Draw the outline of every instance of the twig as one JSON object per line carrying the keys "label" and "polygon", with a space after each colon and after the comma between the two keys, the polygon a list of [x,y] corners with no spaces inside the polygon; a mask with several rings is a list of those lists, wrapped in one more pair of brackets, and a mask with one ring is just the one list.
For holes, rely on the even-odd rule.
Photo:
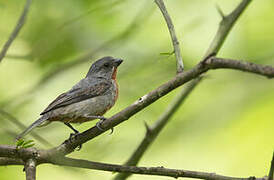
{"label": "twig", "polygon": [[7,58],[18,60],[20,59],[21,60],[32,61],[33,59],[33,58],[30,54],[26,55],[18,55],[12,54],[8,54],[4,57]]}
{"label": "twig", "polygon": [[[272,78],[274,77],[274,68],[270,66],[265,66],[247,62],[234,60],[217,58],[212,57],[205,61],[201,62],[193,68],[188,71],[178,74],[171,80],[160,86],[156,89],[145,95],[134,103],[118,113],[103,122],[101,126],[106,131],[128,119],[149,105],[156,101],[176,88],[186,83],[193,79],[198,77],[207,71],[211,69],[223,69],[223,68],[240,70]],[[105,132],[100,130],[95,126],[87,130],[80,134],[76,135],[74,140],[67,141],[58,147],[54,148],[51,150],[53,154],[57,153],[64,154],[68,154],[72,152],[75,148],[84,143]]]}
{"label": "twig", "polygon": [[[179,108],[184,101],[193,90],[201,79],[202,78],[198,78],[198,79],[193,80],[189,86],[185,89],[182,89],[182,90],[174,99],[167,109],[154,124],[150,127],[147,126],[147,132],[145,136],[142,141],[124,165],[130,166],[134,166],[138,164],[139,161],[142,157],[148,148],[154,141],[158,135],[165,126],[168,123],[172,116]],[[113,179],[118,180],[123,180],[129,177],[132,174],[126,173],[120,173]]]}
{"label": "twig", "polygon": [[31,0],[26,0],[26,3],[23,11],[17,23],[10,36],[9,37],[9,38],[4,45],[1,52],[0,53],[0,63],[2,60],[5,56],[8,50],[12,43],[15,39],[19,33],[24,24],[26,20],[30,5],[31,5]]}
{"label": "twig", "polygon": [[25,164],[24,168],[26,175],[26,180],[35,180],[36,178],[36,164],[35,160],[31,159],[28,159]]}
{"label": "twig", "polygon": [[183,72],[184,68],[183,62],[180,50],[179,42],[176,36],[176,35],[175,31],[174,26],[170,17],[163,1],[164,0],[155,0],[155,2],[158,6],[162,13],[164,17],[169,30],[173,45],[177,64],[177,73],[179,73]]}
{"label": "twig", "polygon": [[273,152],[271,164],[270,171],[269,170],[268,180],[273,180],[274,172],[274,150]]}
{"label": "twig", "polygon": [[[0,109],[0,114],[1,114],[7,118],[7,119],[13,123],[22,130],[26,129],[27,127],[22,123],[14,117],[14,116],[7,112],[2,109]],[[35,132],[31,132],[30,135],[37,139],[39,141],[46,146],[51,147],[53,147],[51,143],[50,143],[45,139],[36,133]]]}

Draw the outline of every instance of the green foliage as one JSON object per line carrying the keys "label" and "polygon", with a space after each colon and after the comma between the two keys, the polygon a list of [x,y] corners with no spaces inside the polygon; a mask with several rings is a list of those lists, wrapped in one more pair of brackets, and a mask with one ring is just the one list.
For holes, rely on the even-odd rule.
{"label": "green foliage", "polygon": [[34,140],[29,140],[25,141],[24,139],[19,139],[18,141],[17,139],[16,145],[16,149],[27,148],[33,147],[35,145]]}

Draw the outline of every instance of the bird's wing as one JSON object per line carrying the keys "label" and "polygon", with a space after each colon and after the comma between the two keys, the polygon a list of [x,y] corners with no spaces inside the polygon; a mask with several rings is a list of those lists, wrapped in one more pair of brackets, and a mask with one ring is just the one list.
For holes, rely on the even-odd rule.
{"label": "bird's wing", "polygon": [[[96,81],[98,82],[89,83],[93,85],[88,85],[86,84],[83,86],[82,87],[78,84],[73,88],[69,91],[58,96],[40,115],[42,115],[52,110],[69,105],[75,103],[91,98],[102,95],[103,94],[110,88],[111,85],[112,84],[106,81]],[[81,82],[82,81],[78,82],[81,83]]]}

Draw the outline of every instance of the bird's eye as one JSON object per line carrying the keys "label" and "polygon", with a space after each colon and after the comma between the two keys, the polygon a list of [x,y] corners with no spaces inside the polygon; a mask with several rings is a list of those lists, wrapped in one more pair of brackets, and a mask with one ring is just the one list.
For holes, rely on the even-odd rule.
{"label": "bird's eye", "polygon": [[105,63],[104,66],[105,67],[109,67],[111,65],[109,63]]}

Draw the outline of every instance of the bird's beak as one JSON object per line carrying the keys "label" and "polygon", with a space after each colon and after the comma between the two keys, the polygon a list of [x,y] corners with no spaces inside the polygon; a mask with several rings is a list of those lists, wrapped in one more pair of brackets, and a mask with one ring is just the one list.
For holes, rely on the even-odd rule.
{"label": "bird's beak", "polygon": [[115,67],[117,67],[124,61],[121,59],[115,59],[114,61]]}

